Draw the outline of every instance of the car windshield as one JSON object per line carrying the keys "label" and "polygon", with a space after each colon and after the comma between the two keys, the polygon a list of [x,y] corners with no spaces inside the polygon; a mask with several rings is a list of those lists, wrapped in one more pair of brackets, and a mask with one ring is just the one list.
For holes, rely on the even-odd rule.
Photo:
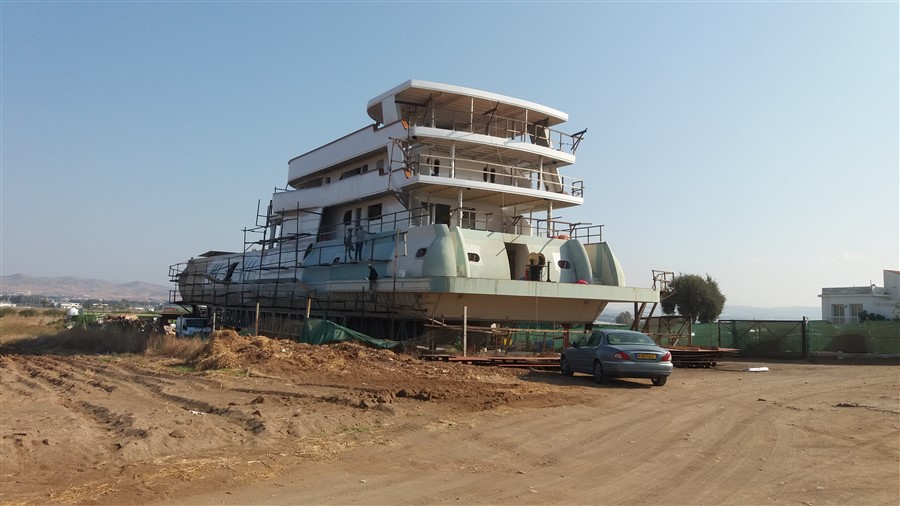
{"label": "car windshield", "polygon": [[653,345],[657,345],[652,338],[644,334],[636,333],[611,333],[607,335],[607,342],[612,345],[623,344],[632,344]]}

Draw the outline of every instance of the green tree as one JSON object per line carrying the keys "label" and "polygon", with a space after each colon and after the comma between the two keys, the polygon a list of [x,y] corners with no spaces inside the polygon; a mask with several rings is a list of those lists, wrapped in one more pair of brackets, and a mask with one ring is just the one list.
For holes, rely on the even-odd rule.
{"label": "green tree", "polygon": [[618,315],[615,319],[615,323],[629,325],[633,323],[634,319],[629,311],[624,311]]}
{"label": "green tree", "polygon": [[694,322],[707,323],[715,321],[723,310],[726,298],[721,292],[716,281],[707,274],[705,278],[699,275],[691,274],[679,274],[674,280],[671,286],[671,292],[661,300],[661,307],[664,313],[673,314],[677,310],[678,314],[689,318]]}

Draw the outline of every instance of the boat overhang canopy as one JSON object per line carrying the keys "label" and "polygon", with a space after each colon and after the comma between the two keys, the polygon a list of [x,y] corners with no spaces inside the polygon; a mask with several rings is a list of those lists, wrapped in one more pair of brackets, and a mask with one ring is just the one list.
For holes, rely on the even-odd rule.
{"label": "boat overhang canopy", "polygon": [[214,250],[211,250],[206,252],[199,255],[198,256],[202,258],[207,258],[221,256],[232,255],[236,255],[240,253]]}
{"label": "boat overhang canopy", "polygon": [[507,118],[531,122],[542,122],[546,126],[552,126],[568,121],[568,115],[556,109],[532,102],[476,89],[434,82],[411,79],[368,101],[367,110],[369,117],[380,124],[389,123],[403,118],[385,118],[383,102],[388,101],[401,107],[430,107],[463,111],[468,110],[477,115],[495,115]]}

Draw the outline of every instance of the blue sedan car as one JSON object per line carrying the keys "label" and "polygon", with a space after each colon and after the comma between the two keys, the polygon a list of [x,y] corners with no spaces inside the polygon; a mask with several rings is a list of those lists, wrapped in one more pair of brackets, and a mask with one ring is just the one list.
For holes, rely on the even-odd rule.
{"label": "blue sedan car", "polygon": [[563,375],[570,376],[576,372],[592,374],[596,383],[601,384],[606,383],[609,378],[649,378],[654,386],[663,386],[673,370],[670,352],[658,346],[651,337],[642,333],[628,330],[604,329],[593,331],[586,340],[573,342],[571,347],[564,350],[560,359],[560,370]]}

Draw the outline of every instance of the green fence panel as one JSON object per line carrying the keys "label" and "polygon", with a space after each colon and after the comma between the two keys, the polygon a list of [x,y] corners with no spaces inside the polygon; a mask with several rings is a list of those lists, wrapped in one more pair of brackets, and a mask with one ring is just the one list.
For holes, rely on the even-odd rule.
{"label": "green fence panel", "polygon": [[[694,324],[691,329],[693,334],[690,342],[693,346],[708,347],[725,347],[729,348],[733,347],[733,340],[731,328],[713,323],[705,324]],[[681,344],[687,344],[683,339]]]}
{"label": "green fence panel", "polygon": [[816,352],[873,353],[880,354],[900,354],[900,321],[866,321],[854,324],[834,324],[824,321],[814,321],[809,323],[809,352]]}
{"label": "green fence panel", "polygon": [[900,321],[866,321],[854,324],[838,325],[823,321],[808,321],[806,327],[806,347],[804,351],[803,321],[723,321],[715,323],[693,325],[692,344],[696,346],[717,346],[740,349],[744,357],[801,358],[812,352],[868,353],[900,355]]}

